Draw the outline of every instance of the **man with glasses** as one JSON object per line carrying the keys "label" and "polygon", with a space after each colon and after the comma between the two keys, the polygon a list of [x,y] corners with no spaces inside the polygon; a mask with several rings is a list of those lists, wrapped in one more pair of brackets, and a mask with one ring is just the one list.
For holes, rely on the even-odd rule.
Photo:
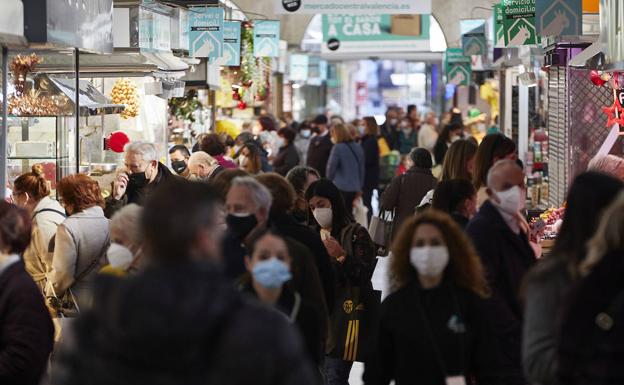
{"label": "man with glasses", "polygon": [[128,204],[133,203],[142,205],[146,197],[156,187],[168,181],[176,178],[166,166],[158,161],[156,148],[152,143],[144,142],[132,142],[125,147],[125,170],[117,175],[117,179],[113,182],[111,195],[106,200],[105,215],[109,218],[118,210]]}

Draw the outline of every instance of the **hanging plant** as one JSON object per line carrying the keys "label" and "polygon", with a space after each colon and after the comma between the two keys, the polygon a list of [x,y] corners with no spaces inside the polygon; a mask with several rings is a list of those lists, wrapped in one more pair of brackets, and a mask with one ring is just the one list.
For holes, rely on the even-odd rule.
{"label": "hanging plant", "polygon": [[194,123],[196,119],[193,113],[199,109],[203,109],[203,105],[197,98],[196,91],[189,91],[185,97],[181,98],[171,98],[169,101],[169,110],[170,114],[178,119],[184,120],[188,120]]}

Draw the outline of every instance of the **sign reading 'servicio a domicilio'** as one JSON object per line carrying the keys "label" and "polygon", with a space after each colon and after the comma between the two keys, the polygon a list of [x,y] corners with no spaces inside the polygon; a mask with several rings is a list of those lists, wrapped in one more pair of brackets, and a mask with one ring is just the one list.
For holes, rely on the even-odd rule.
{"label": "sign reading 'servicio a domicilio'", "polygon": [[290,14],[294,13],[301,14],[364,14],[368,15],[379,14],[431,14],[431,0],[273,0],[275,5],[275,14]]}

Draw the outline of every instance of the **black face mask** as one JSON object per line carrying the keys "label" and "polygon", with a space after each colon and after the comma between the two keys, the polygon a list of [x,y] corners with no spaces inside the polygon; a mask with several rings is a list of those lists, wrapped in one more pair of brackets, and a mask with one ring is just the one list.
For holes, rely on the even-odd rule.
{"label": "black face mask", "polygon": [[134,187],[132,188],[140,189],[144,187],[148,184],[148,180],[146,176],[145,172],[140,172],[138,173],[133,173],[129,175],[129,181],[128,185]]}
{"label": "black face mask", "polygon": [[171,164],[172,169],[179,175],[180,175],[187,169],[187,165],[185,161],[184,160],[181,160],[177,161],[172,161]]}
{"label": "black face mask", "polygon": [[229,214],[226,218],[226,222],[228,229],[232,235],[234,235],[237,239],[241,239],[247,236],[256,226],[258,222],[255,215],[251,214],[244,216],[240,216]]}
{"label": "black face mask", "polygon": [[298,223],[307,225],[309,220],[308,214],[308,210],[294,209],[293,208],[292,215],[294,218]]}

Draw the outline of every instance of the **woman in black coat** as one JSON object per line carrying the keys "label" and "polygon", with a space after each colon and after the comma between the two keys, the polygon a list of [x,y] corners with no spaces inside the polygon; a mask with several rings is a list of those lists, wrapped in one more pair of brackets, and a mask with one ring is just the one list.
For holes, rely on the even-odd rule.
{"label": "woman in black coat", "polygon": [[432,210],[409,220],[405,223],[393,248],[393,258],[390,263],[390,284],[394,291],[382,304],[381,317],[378,329],[376,355],[366,364],[364,378],[365,384],[386,385],[394,380],[396,384],[440,385],[445,383],[470,384],[473,378],[480,384],[496,383],[497,357],[492,354],[493,337],[490,332],[488,321],[482,314],[482,298],[489,295],[482,265],[468,239],[448,215]]}
{"label": "woman in black coat", "polygon": [[372,204],[372,197],[374,190],[379,189],[380,167],[380,160],[378,143],[377,139],[379,135],[379,127],[376,121],[372,116],[363,118],[364,126],[360,129],[363,136],[360,143],[364,151],[365,165],[365,169],[364,184],[362,190],[362,196],[364,205],[368,208],[368,216],[369,222],[373,213]]}
{"label": "woman in black coat", "polygon": [[30,217],[25,211],[0,200],[0,385],[35,385],[39,383],[48,363],[48,358],[53,348],[54,328],[40,291],[30,276],[25,270],[23,262],[18,255],[23,253],[29,244],[31,232],[30,225]]}
{"label": "woman in black coat", "polygon": [[286,128],[278,130],[278,135],[284,142],[282,146],[280,146],[278,153],[273,161],[273,170],[280,175],[284,176],[293,168],[299,165],[300,160],[294,141],[296,133],[290,129]]}
{"label": "woman in black coat", "polygon": [[586,384],[597,385],[620,384],[624,383],[624,373],[622,367],[624,352],[624,291],[624,240],[622,236],[624,228],[624,193],[620,193],[618,197],[606,210],[593,238],[588,243],[587,258],[580,266],[580,272],[584,277],[568,295],[560,320],[560,328],[558,336],[557,359],[557,377],[559,384],[572,385],[581,385]]}

